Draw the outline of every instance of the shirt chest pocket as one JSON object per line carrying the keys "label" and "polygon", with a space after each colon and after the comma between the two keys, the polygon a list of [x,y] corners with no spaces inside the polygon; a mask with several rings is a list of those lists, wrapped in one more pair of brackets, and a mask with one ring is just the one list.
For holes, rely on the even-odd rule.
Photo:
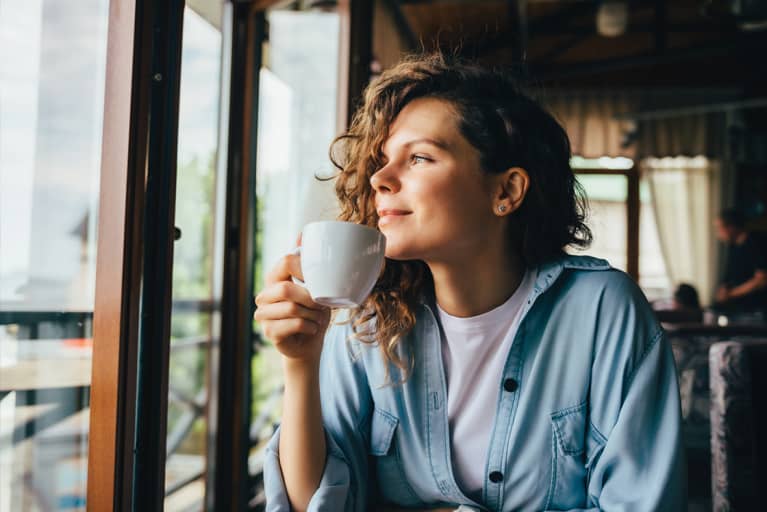
{"label": "shirt chest pocket", "polygon": [[380,493],[383,500],[392,504],[403,506],[419,506],[423,504],[408,481],[396,438],[396,434],[399,427],[398,419],[390,413],[376,408],[371,418],[370,443],[369,453],[371,457],[371,465],[374,470]]}
{"label": "shirt chest pocket", "polygon": [[587,402],[561,410],[551,414],[552,438],[552,474],[546,508],[561,509],[584,508],[588,506],[587,499],[587,491],[589,471],[595,459],[595,455],[599,453],[602,444],[589,435],[589,423]]}

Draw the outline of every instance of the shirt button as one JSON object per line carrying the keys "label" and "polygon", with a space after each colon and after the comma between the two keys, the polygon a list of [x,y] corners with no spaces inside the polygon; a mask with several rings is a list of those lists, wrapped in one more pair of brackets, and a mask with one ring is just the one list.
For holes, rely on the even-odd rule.
{"label": "shirt button", "polygon": [[503,475],[501,472],[495,471],[490,473],[489,478],[491,482],[496,483],[500,483],[503,479]]}
{"label": "shirt button", "polygon": [[517,390],[518,386],[518,384],[516,380],[510,378],[505,380],[503,385],[505,390],[509,392],[513,392]]}

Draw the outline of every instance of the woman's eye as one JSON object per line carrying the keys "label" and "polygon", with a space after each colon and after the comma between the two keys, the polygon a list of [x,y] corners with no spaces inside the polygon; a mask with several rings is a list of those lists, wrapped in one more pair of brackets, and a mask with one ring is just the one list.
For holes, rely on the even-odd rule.
{"label": "woman's eye", "polygon": [[412,155],[411,157],[411,161],[413,164],[417,164],[429,162],[432,160],[422,155]]}

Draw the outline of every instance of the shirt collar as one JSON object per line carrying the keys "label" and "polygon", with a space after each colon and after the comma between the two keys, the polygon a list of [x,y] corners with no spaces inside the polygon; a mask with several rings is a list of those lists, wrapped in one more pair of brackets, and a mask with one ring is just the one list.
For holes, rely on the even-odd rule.
{"label": "shirt collar", "polygon": [[[556,258],[540,265],[538,270],[538,274],[534,286],[534,294],[538,295],[544,292],[553,285],[562,274],[565,269],[570,269],[600,271],[607,270],[612,268],[606,260],[589,256],[584,256],[564,254]],[[434,305],[434,298],[431,293],[421,297],[420,303],[432,308],[435,315],[437,314]]]}
{"label": "shirt collar", "polygon": [[606,260],[588,256],[580,256],[565,254],[553,260],[541,265],[535,285],[535,289],[540,293],[551,287],[562,274],[565,269],[588,270],[598,271],[607,270],[612,268]]}

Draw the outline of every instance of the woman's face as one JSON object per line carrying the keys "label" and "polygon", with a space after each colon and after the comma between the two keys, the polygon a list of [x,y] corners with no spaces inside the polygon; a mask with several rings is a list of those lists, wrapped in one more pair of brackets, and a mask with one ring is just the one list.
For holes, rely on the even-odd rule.
{"label": "woman's face", "polygon": [[433,98],[419,98],[407,104],[390,127],[389,136],[384,145],[385,165],[372,176],[370,181],[375,193],[375,204],[379,219],[378,226],[387,238],[386,257],[399,260],[419,259],[428,262],[459,262],[504,235],[499,219],[494,213],[493,195],[500,178],[489,175],[481,169],[479,152],[462,136],[458,128],[457,114],[448,102]]}

